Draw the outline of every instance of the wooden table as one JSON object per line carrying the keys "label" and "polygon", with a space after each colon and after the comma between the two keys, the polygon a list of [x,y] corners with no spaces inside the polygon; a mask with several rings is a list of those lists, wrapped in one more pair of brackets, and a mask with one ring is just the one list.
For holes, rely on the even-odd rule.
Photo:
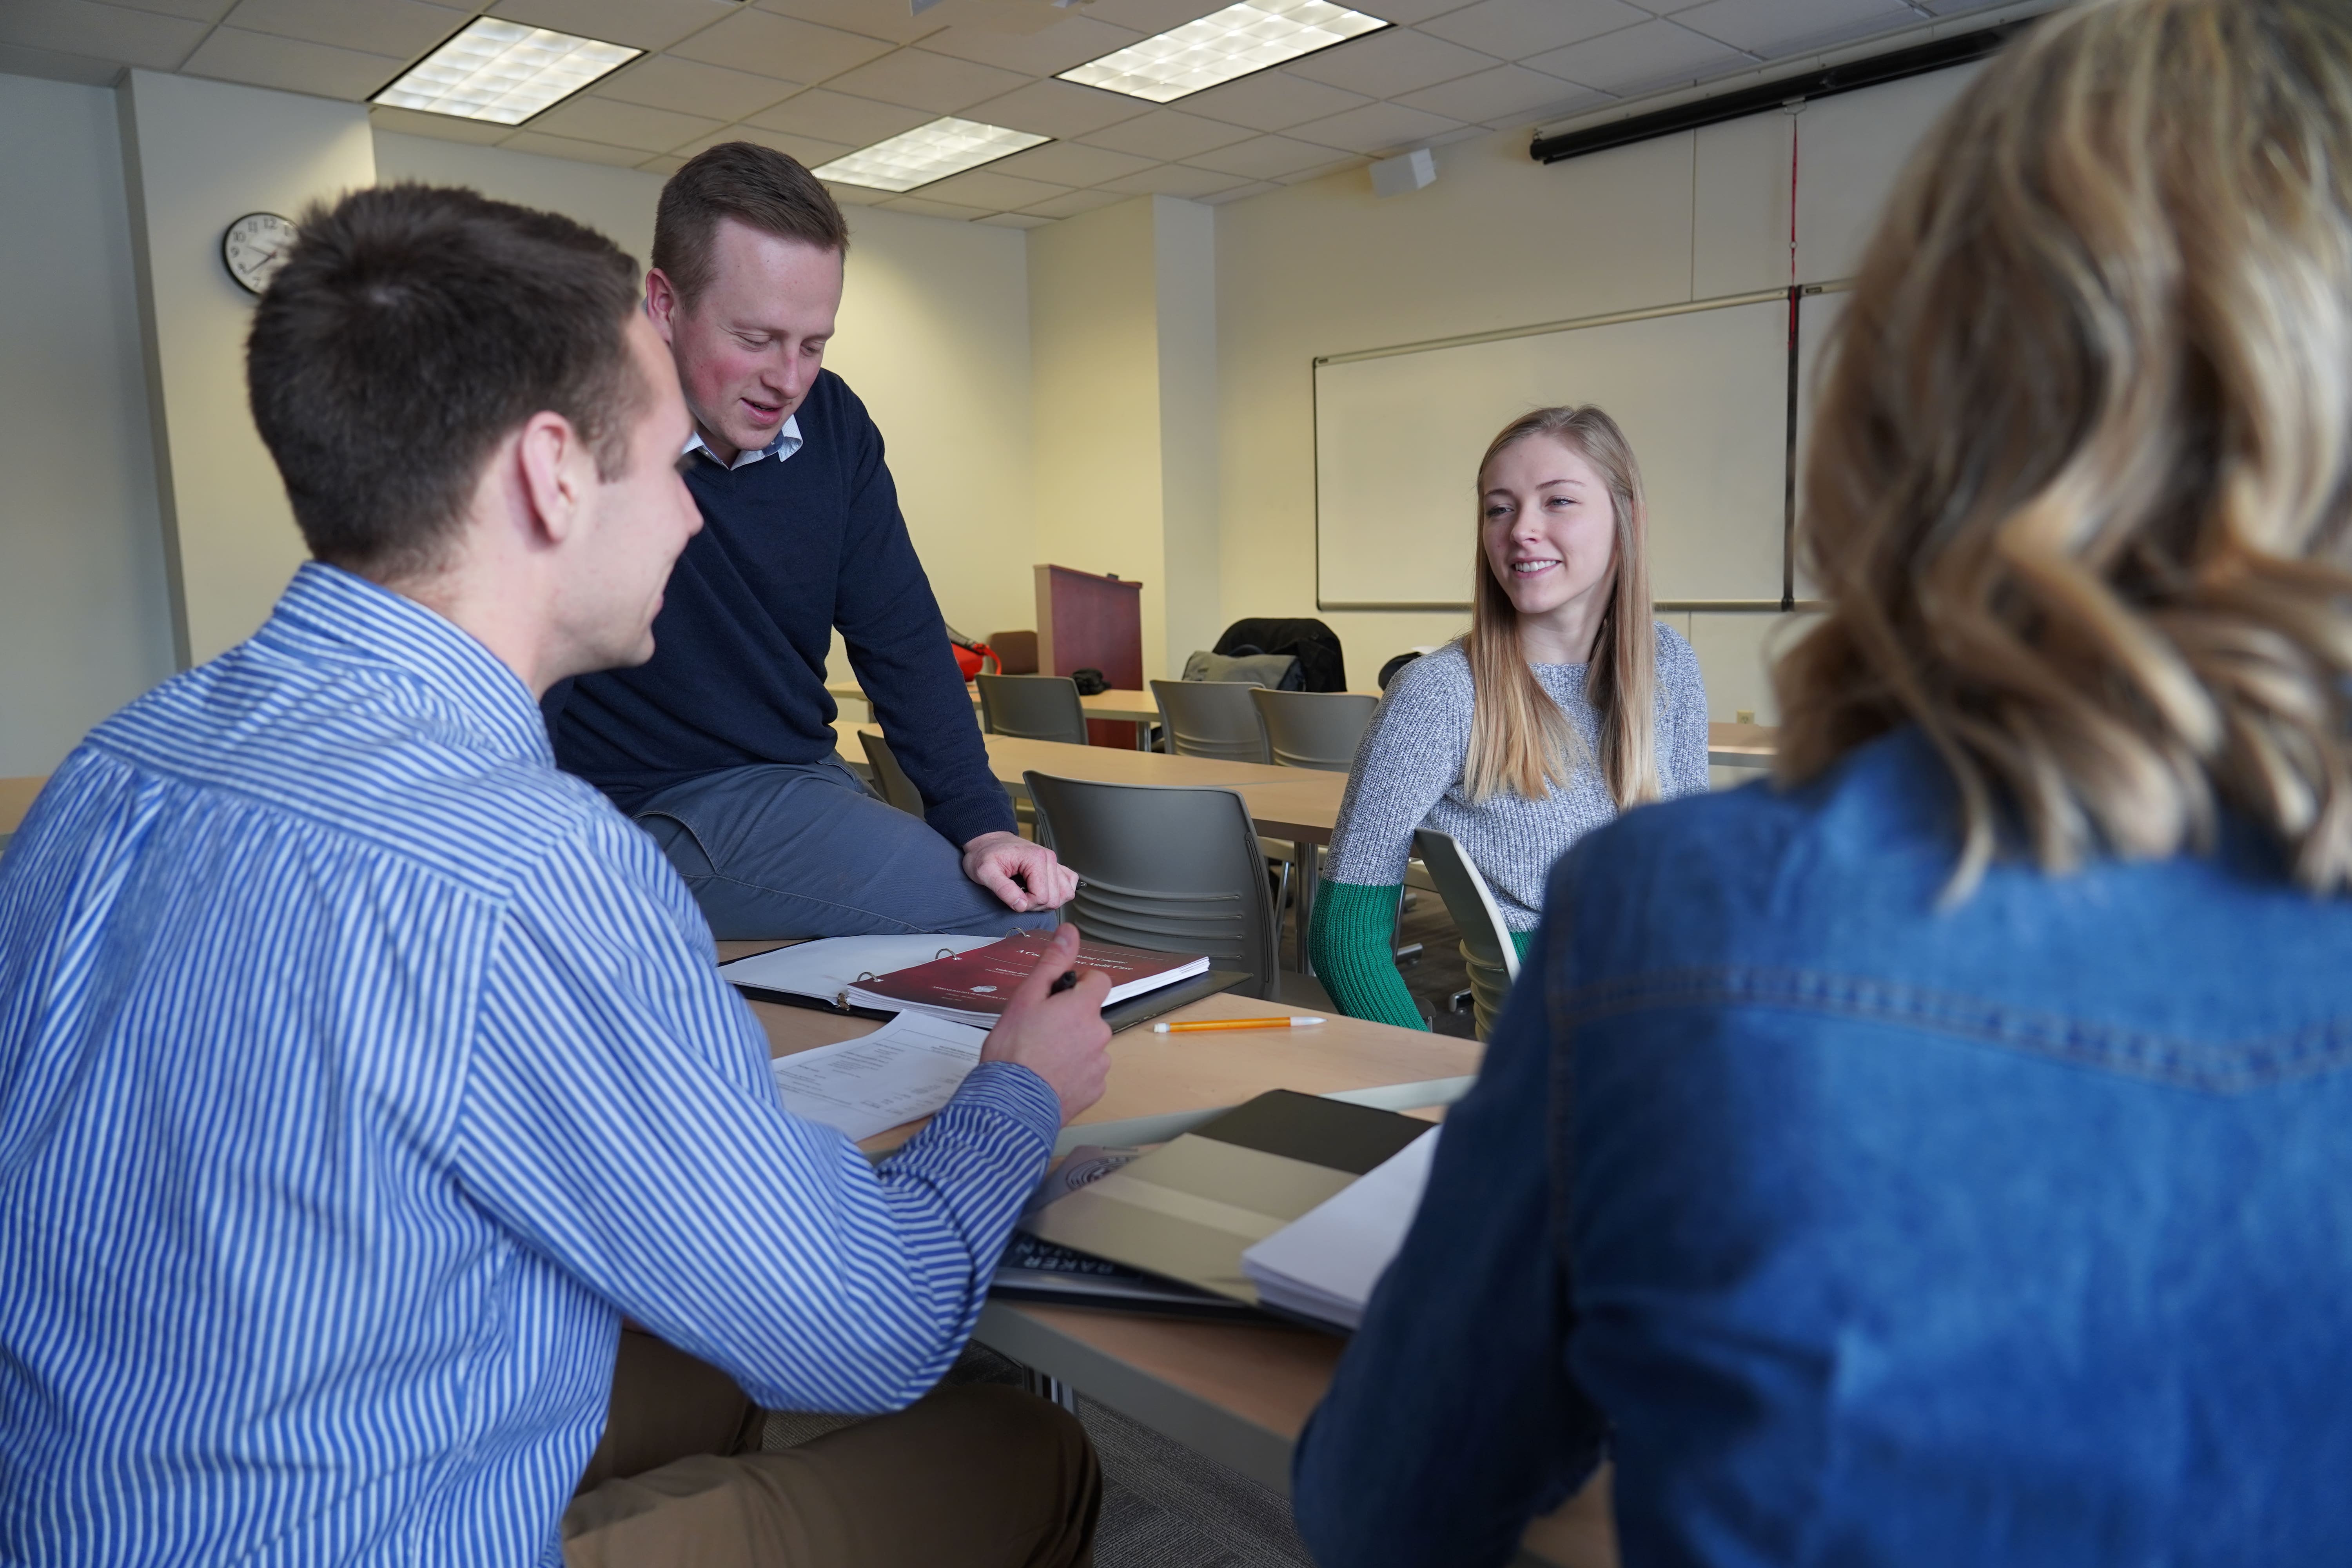
{"label": "wooden table", "polygon": [[1762,769],[1771,768],[1777,748],[1777,728],[1758,724],[1709,722],[1709,760],[1710,765]]}
{"label": "wooden table", "polygon": [[4,845],[14,834],[29,810],[35,798],[47,781],[46,776],[0,778],[0,845]]}
{"label": "wooden table", "polygon": [[[983,1310],[975,1339],[1286,1494],[1290,1448],[1329,1382],[1344,1342],[1332,1336],[1282,1325],[1203,1321],[1029,1303],[991,1302]],[[1181,1037],[1132,1028],[1113,1037],[1111,1078],[1103,1099],[1064,1131],[1057,1144],[1160,1142],[1269,1088],[1286,1088],[1401,1110],[1443,1105],[1466,1089],[1481,1051],[1475,1043],[1338,1016],[1316,1030]],[[1613,1568],[1615,1558],[1605,1476],[1528,1532],[1525,1562],[1576,1568]],[[820,1011],[756,1002],[750,1004],[778,1057],[870,1033],[878,1024]],[[1191,1005],[1171,1016],[1214,1018],[1297,1012],[1276,1003],[1219,994]],[[876,1155],[896,1147],[920,1128],[912,1123],[866,1141],[860,1147]],[[771,942],[723,942],[722,960],[766,949]]]}

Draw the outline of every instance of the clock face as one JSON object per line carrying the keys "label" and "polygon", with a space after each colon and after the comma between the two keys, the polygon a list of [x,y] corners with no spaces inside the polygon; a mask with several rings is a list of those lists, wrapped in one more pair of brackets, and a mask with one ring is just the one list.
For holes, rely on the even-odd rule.
{"label": "clock face", "polygon": [[273,213],[253,213],[236,219],[225,232],[222,242],[223,259],[234,279],[256,296],[263,293],[290,249],[297,232],[291,220]]}

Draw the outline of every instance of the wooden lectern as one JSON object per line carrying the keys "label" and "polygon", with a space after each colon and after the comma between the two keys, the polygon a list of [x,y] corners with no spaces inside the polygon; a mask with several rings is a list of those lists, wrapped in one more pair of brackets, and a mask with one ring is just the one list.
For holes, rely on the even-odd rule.
{"label": "wooden lectern", "polygon": [[[1108,687],[1131,690],[1143,689],[1139,582],[1040,563],[1034,567],[1039,672],[1067,677],[1082,668],[1100,670]],[[1136,739],[1132,721],[1087,721],[1090,744],[1134,749]]]}

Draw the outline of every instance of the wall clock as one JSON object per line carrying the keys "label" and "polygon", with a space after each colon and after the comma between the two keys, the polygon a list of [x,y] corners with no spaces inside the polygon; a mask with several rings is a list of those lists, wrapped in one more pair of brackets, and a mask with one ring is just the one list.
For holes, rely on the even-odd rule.
{"label": "wall clock", "polygon": [[297,233],[293,221],[275,213],[255,212],[237,218],[226,229],[222,240],[222,258],[233,279],[255,296],[263,293],[289,253]]}

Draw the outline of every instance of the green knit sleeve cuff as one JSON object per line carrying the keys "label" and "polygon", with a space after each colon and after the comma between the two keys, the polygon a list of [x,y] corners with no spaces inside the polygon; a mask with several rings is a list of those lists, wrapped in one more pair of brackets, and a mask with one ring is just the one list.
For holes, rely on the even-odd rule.
{"label": "green knit sleeve cuff", "polygon": [[1525,931],[1514,931],[1510,933],[1514,942],[1517,952],[1517,955],[1523,964],[1526,961],[1537,932],[1534,929]]}
{"label": "green knit sleeve cuff", "polygon": [[1324,878],[1319,884],[1310,927],[1310,951],[1317,974],[1340,1011],[1349,1016],[1414,1029],[1428,1028],[1397,970],[1391,944],[1402,884],[1378,886],[1335,882]]}

